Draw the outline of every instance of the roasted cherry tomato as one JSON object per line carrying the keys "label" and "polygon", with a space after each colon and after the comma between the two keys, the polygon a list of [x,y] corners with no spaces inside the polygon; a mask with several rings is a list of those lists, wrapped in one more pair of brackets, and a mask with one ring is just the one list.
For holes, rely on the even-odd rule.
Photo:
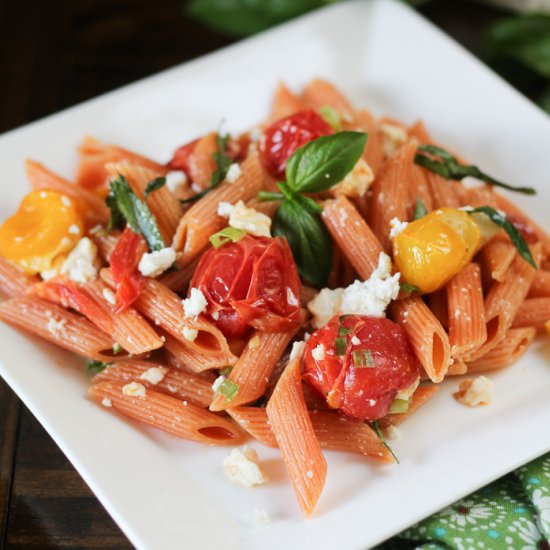
{"label": "roasted cherry tomato", "polygon": [[21,203],[17,212],[5,221],[0,228],[0,255],[20,266],[26,273],[34,274],[51,268],[56,258],[70,251],[83,235],[84,229],[83,221],[78,212],[75,201],[66,196],[56,192],[36,190],[27,194]]}
{"label": "roasted cherry tomato", "polygon": [[251,326],[258,329],[273,332],[287,330],[299,322],[301,308],[299,299],[301,286],[296,266],[287,241],[280,238],[254,237],[247,235],[238,241],[208,250],[201,258],[189,287],[200,289],[208,301],[207,313],[220,330],[228,337],[235,338],[244,336]]}
{"label": "roasted cherry tomato", "polygon": [[173,157],[170,161],[167,166],[172,170],[181,170],[188,176],[190,175],[189,164],[189,159],[195,148],[200,139],[198,138],[182,146],[175,151]]}
{"label": "roasted cherry tomato", "polygon": [[444,284],[469,263],[479,247],[481,239],[481,234],[478,226],[472,216],[461,210],[450,208],[442,208],[431,212],[422,218],[408,224],[406,228],[392,240],[394,261],[398,270],[401,272],[402,280],[417,287],[423,292],[429,293],[441,288]]}
{"label": "roasted cherry tomato", "polygon": [[307,342],[302,360],[304,380],[322,394],[330,407],[338,409],[347,416],[363,420],[376,420],[388,414],[391,405],[398,393],[415,386],[419,377],[419,367],[403,329],[397,324],[386,318],[380,318],[357,315],[334,316],[329,323],[311,335]]}
{"label": "roasted cherry tomato", "polygon": [[264,134],[265,138],[261,148],[262,156],[264,163],[268,169],[274,176],[283,177],[287,160],[298,148],[319,137],[333,133],[333,128],[319,115],[313,109],[307,109],[291,116],[277,121],[266,129]]}
{"label": "roasted cherry tomato", "polygon": [[118,313],[130,306],[139,296],[143,279],[138,267],[141,257],[147,250],[147,246],[143,237],[135,233],[128,227],[126,227],[111,254],[109,259],[116,292],[116,307],[115,311]]}

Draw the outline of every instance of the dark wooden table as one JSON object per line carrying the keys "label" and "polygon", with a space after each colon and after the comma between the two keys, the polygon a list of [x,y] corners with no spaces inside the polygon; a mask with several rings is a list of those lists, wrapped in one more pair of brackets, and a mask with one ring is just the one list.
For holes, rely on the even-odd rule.
{"label": "dark wooden table", "polygon": [[[2,79],[0,110],[0,131],[8,130],[166,68],[229,44],[233,40],[205,28],[186,16],[183,0],[0,0],[0,64]],[[126,548],[131,546],[62,453],[29,411],[0,378],[0,548]],[[426,16],[474,52],[478,51],[480,30],[501,16],[500,12],[476,4],[451,0],[437,0],[421,9]]]}

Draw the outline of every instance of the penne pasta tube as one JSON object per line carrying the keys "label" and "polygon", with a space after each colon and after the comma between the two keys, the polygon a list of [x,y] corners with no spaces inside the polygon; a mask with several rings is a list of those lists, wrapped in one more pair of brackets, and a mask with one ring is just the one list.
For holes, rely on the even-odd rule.
{"label": "penne pasta tube", "polygon": [[411,346],[420,362],[430,379],[434,382],[440,382],[446,374],[451,360],[449,339],[442,325],[418,295],[411,295],[410,297],[391,303],[389,309],[394,320],[403,327],[409,339]]}
{"label": "penne pasta tube", "polygon": [[271,111],[267,123],[272,123],[292,115],[306,108],[305,102],[299,97],[292,93],[284,83],[280,82],[278,85],[274,95]]}
{"label": "penne pasta tube", "polygon": [[435,173],[422,168],[420,168],[423,173],[429,189],[431,197],[432,207],[434,209],[445,207],[458,208],[461,203],[460,197],[461,195],[461,185],[459,182],[448,180]]}
{"label": "penne pasta tube", "polygon": [[353,107],[344,95],[332,83],[320,79],[316,79],[309,82],[304,89],[302,93],[301,98],[305,105],[313,109],[318,109],[324,106],[329,106],[340,114],[346,119],[353,119],[354,111]]}
{"label": "penne pasta tube", "polygon": [[101,257],[108,264],[110,256],[116,246],[120,237],[120,231],[114,231],[106,235],[101,232],[94,236],[93,237],[93,241],[98,248],[98,252]]}
{"label": "penne pasta tube", "polygon": [[205,189],[210,185],[213,174],[217,167],[216,162],[213,155],[218,152],[217,138],[218,136],[217,132],[211,132],[200,138],[199,138],[188,159],[187,163],[189,172],[190,180],[201,189]]}
{"label": "penne pasta tube", "polygon": [[160,276],[159,281],[168,288],[173,291],[177,291],[179,292],[185,290],[191,279],[197,267],[199,258],[198,258],[189,264],[176,270],[165,273]]}
{"label": "penne pasta tube", "polygon": [[6,259],[0,256],[0,296],[7,298],[11,298],[24,295],[29,288],[41,280],[35,275],[29,275],[20,270],[17,266]]}
{"label": "penne pasta tube", "polygon": [[89,394],[91,399],[122,414],[140,422],[168,433],[177,437],[210,445],[232,446],[241,444],[244,438],[242,433],[235,424],[204,409],[195,406],[189,403],[186,405],[180,400],[153,390],[142,385],[132,386],[135,390],[125,389],[126,385],[122,383],[102,382],[89,387]]}
{"label": "penne pasta tube", "polygon": [[468,370],[467,364],[459,359],[454,359],[454,360],[449,367],[446,376],[456,376],[466,374]]}
{"label": "penne pasta tube", "polygon": [[528,293],[528,298],[545,297],[550,297],[550,271],[539,269],[535,275],[535,276]]}
{"label": "penne pasta tube", "polygon": [[101,361],[108,360],[115,342],[110,336],[96,327],[86,319],[59,306],[38,298],[18,297],[6,301],[0,304],[0,319],[11,325],[38,336],[58,346],[82,356]]}
{"label": "penne pasta tube", "polygon": [[470,263],[447,283],[446,288],[449,316],[449,340],[451,347],[451,356],[458,357],[472,353],[484,343],[487,337],[487,332],[484,313],[484,305],[480,266],[475,263]]}
{"label": "penne pasta tube", "polygon": [[512,324],[512,328],[527,327],[534,327],[538,332],[543,333],[545,332],[545,323],[550,320],[550,297],[538,297],[536,298],[528,298],[520,306]]}
{"label": "penne pasta tube", "polygon": [[345,128],[353,130],[366,132],[369,136],[362,157],[370,167],[374,175],[377,175],[384,160],[384,152],[381,139],[379,133],[379,129],[378,124],[370,112],[366,110],[362,110],[355,113],[355,118],[353,122],[348,124],[344,124]]}
{"label": "penne pasta tube", "polygon": [[449,325],[449,312],[446,291],[444,287],[426,296],[426,302],[432,312],[444,328],[448,331]]}
{"label": "penne pasta tube", "polygon": [[482,247],[480,252],[485,267],[491,278],[502,283],[504,279],[507,271],[517,254],[515,247],[509,240],[502,240],[495,237],[489,241],[486,245]]}
{"label": "penne pasta tube", "polygon": [[495,346],[484,355],[471,362],[467,363],[468,374],[488,371],[502,368],[510,365],[518,360],[528,348],[536,336],[536,329],[532,327],[525,327],[523,328],[512,328],[507,331],[504,338]]}
{"label": "penne pasta tube", "polygon": [[300,507],[306,516],[311,515],[324,487],[327,470],[327,464],[315,435],[312,424],[304,401],[300,370],[300,362],[298,359],[290,362],[280,378],[267,406],[267,414],[296,494]]}
{"label": "penne pasta tube", "polygon": [[400,424],[408,418],[422,406],[439,391],[439,387],[433,384],[426,385],[421,385],[417,388],[412,397],[407,411],[403,413],[391,413],[380,420],[380,426],[384,429],[391,425],[396,426]]}

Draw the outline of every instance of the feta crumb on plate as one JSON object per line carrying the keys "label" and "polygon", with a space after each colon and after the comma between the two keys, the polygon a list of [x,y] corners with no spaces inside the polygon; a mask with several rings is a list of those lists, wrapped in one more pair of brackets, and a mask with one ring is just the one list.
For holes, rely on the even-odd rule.
{"label": "feta crumb on plate", "polygon": [[241,171],[240,167],[238,163],[232,163],[229,167],[226,176],[226,180],[231,183],[234,183],[241,175]]}
{"label": "feta crumb on plate", "polygon": [[152,367],[140,374],[140,379],[144,380],[154,385],[155,385],[162,381],[164,378],[168,369],[164,367]]}
{"label": "feta crumb on plate", "polygon": [[190,288],[190,296],[182,301],[183,306],[186,318],[195,318],[202,313],[205,312],[208,304],[206,298],[200,289],[194,288]]}
{"label": "feta crumb on plate", "polygon": [[172,192],[176,192],[183,188],[183,186],[187,183],[187,179],[186,174],[182,171],[170,171],[165,175],[166,183],[166,187]]}
{"label": "feta crumb on plate", "polygon": [[253,527],[259,527],[267,525],[271,523],[271,519],[267,511],[261,509],[255,508],[252,514],[249,515],[244,518],[245,522]]}
{"label": "feta crumb on plate", "polygon": [[271,225],[272,221],[270,217],[252,208],[248,208],[241,199],[234,205],[223,201],[219,203],[217,212],[220,216],[229,218],[229,226],[238,229],[242,230],[251,235],[271,237]]}
{"label": "feta crumb on plate", "polygon": [[269,480],[261,468],[259,458],[255,450],[250,448],[245,447],[242,451],[238,449],[233,449],[229,456],[225,457],[223,463],[225,475],[232,481],[238,484],[249,487],[265,483]]}
{"label": "feta crumb on plate", "polygon": [[297,359],[301,359],[302,356],[304,352],[305,346],[305,342],[301,341],[297,341],[293,343],[289,359],[289,361],[292,361]]}
{"label": "feta crumb on plate", "polygon": [[123,394],[128,396],[137,397],[145,397],[146,393],[146,389],[144,385],[136,382],[132,382],[125,385],[122,389]]}
{"label": "feta crumb on plate", "polygon": [[394,218],[390,220],[390,228],[391,226],[390,234],[390,238],[394,238],[398,236],[399,234],[403,232],[408,225],[408,222],[402,222],[396,217],[394,217]]}
{"label": "feta crumb on plate", "polygon": [[184,326],[182,332],[185,339],[191,342],[195,341],[198,335],[198,330]]}
{"label": "feta crumb on plate", "polygon": [[459,384],[458,391],[454,395],[455,399],[466,406],[473,407],[490,404],[492,400],[492,381],[484,376],[479,376],[473,379],[469,378],[464,380]]}
{"label": "feta crumb on plate", "polygon": [[395,426],[390,424],[385,430],[385,436],[389,439],[396,440],[400,438],[402,434],[400,429],[399,428]]}
{"label": "feta crumb on plate", "polygon": [[144,253],[139,263],[138,268],[141,274],[146,277],[156,277],[171,267],[174,263],[176,259],[176,253],[174,249],[170,247],[166,247],[159,250],[153,251],[149,253]]}

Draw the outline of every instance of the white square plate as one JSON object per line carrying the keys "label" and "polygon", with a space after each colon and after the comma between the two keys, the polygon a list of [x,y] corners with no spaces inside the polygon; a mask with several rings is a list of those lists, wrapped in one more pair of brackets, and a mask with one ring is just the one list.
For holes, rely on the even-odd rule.
{"label": "white square plate", "polygon": [[[444,383],[441,392],[402,427],[403,435],[393,446],[402,463],[394,467],[375,467],[359,457],[328,452],[328,482],[313,519],[303,520],[277,452],[256,445],[273,481],[257,490],[233,486],[222,474],[222,460],[228,451],[172,439],[140,428],[100,409],[86,399],[87,378],[79,361],[65,353],[2,325],[0,329],[0,372],[46,428],[133,543],[140,549],[202,548],[278,549],[282,548],[355,549],[370,547],[462,496],[550,449],[550,360],[549,343],[538,342],[516,366],[492,376],[495,386],[494,404],[474,411],[457,404],[451,396],[457,381]],[[275,85],[281,78],[297,89],[312,77],[325,77],[340,86],[358,105],[411,122],[421,116],[436,139],[481,164],[490,173],[512,183],[537,186],[538,198],[513,197],[548,227],[550,119],[435,28],[399,2],[380,0],[335,5],[243,42],[7,134],[0,138],[3,184],[0,188],[0,218],[7,217],[27,190],[22,161],[31,156],[70,177],[75,165],[75,145],[86,133],[166,161],[175,147],[225,121],[229,131],[242,130],[265,117]],[[267,510],[273,521],[267,527],[253,528],[247,519],[256,507]]]}

